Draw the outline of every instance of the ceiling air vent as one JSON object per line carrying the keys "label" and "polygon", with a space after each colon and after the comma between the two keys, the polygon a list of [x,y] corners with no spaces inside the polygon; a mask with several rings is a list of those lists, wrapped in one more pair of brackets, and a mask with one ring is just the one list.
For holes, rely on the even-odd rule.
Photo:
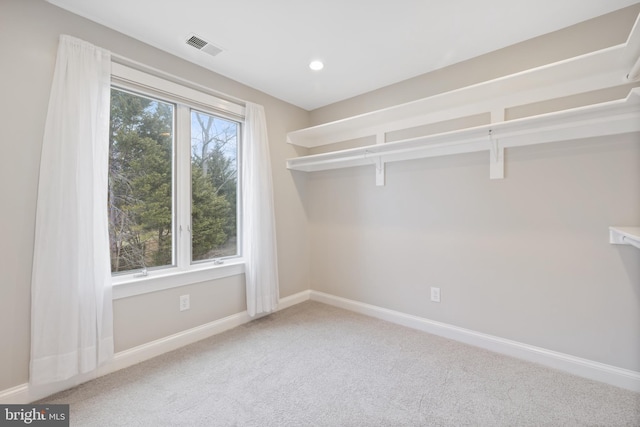
{"label": "ceiling air vent", "polygon": [[197,49],[207,53],[214,56],[222,52],[222,49],[217,47],[213,45],[201,38],[195,35],[191,35],[186,41],[187,44]]}

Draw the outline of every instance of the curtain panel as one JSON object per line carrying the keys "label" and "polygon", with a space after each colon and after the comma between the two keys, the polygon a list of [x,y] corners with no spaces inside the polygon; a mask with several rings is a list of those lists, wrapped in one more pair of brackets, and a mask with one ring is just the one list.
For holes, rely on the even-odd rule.
{"label": "curtain panel", "polygon": [[93,370],[113,356],[113,328],[107,208],[110,96],[110,52],[69,36],[61,35],[59,44],[43,140],[38,191],[32,279],[31,312],[31,345],[30,384],[46,384],[64,380]]}
{"label": "curtain panel", "polygon": [[276,310],[279,299],[279,292],[275,220],[272,179],[265,113],[262,105],[247,103],[245,111],[245,123],[241,147],[243,160],[241,173],[242,197],[242,247],[245,264],[247,311],[251,317],[261,313],[268,313]]}

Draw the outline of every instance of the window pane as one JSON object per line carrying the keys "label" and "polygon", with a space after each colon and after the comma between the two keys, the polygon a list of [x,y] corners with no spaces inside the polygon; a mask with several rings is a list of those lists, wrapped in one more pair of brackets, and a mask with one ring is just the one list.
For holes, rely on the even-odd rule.
{"label": "window pane", "polygon": [[173,265],[173,151],[174,105],[112,88],[111,95],[110,150],[109,177],[109,226],[112,272],[124,272],[139,269]]}
{"label": "window pane", "polygon": [[196,111],[191,112],[191,145],[192,223],[192,261],[196,261],[238,255],[237,236],[237,165],[238,123],[219,117]]}

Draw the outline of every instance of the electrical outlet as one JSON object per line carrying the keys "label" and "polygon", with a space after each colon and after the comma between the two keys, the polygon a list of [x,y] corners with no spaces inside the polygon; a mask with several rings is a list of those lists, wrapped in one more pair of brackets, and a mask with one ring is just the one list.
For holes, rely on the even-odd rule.
{"label": "electrical outlet", "polygon": [[190,295],[188,294],[186,295],[184,295],[180,296],[180,302],[179,307],[180,311],[190,310]]}
{"label": "electrical outlet", "polygon": [[431,301],[434,302],[440,302],[440,288],[436,287],[431,287]]}

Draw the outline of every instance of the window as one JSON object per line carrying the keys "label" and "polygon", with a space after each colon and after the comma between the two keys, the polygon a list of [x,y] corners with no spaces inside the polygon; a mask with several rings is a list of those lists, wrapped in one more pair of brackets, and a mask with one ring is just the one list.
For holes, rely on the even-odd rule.
{"label": "window", "polygon": [[109,225],[111,264],[112,273],[173,265],[174,211],[173,207],[174,155],[173,145],[175,105],[113,88],[111,92],[110,144],[109,169]]}
{"label": "window", "polygon": [[111,94],[109,185],[109,227],[112,274],[145,276],[151,271],[186,270],[205,265],[215,265],[228,258],[239,256],[238,185],[238,152],[241,124],[240,107],[202,92],[125,68],[127,78],[114,78]]}
{"label": "window", "polygon": [[237,159],[239,123],[199,111],[191,110],[191,212],[192,224],[191,257],[192,261],[208,260],[221,257],[237,255],[237,180],[238,176]]}

